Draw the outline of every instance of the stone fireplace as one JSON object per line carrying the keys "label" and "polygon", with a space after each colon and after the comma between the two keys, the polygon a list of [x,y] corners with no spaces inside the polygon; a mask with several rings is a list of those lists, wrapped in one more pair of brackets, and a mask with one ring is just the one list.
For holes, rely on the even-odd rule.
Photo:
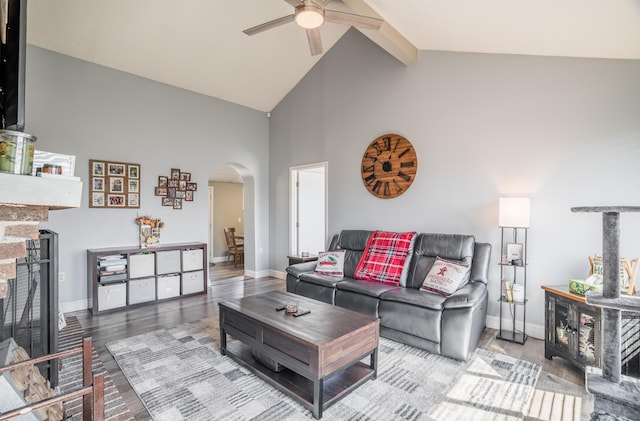
{"label": "stone fireplace", "polygon": [[[53,291],[50,287],[57,284],[58,269],[55,256],[50,256],[57,245],[57,235],[45,231],[41,239],[40,223],[48,220],[49,212],[65,209],[79,207],[82,193],[82,182],[70,180],[46,178],[0,173],[0,301],[3,313],[1,330],[3,340],[7,335],[28,351],[31,346],[34,354],[30,357],[42,356],[37,354],[55,352],[57,327],[57,290]],[[48,378],[55,384],[55,370],[50,370]]]}

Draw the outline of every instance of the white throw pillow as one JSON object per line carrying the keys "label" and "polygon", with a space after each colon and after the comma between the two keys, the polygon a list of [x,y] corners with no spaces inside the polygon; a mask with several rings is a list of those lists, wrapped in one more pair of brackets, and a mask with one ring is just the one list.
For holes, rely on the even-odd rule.
{"label": "white throw pillow", "polygon": [[427,275],[420,289],[436,293],[444,296],[448,296],[454,293],[469,277],[470,265],[448,261],[437,257],[431,269]]}
{"label": "white throw pillow", "polygon": [[315,273],[333,276],[344,277],[344,266],[345,250],[336,250],[334,251],[320,252],[316,266]]}

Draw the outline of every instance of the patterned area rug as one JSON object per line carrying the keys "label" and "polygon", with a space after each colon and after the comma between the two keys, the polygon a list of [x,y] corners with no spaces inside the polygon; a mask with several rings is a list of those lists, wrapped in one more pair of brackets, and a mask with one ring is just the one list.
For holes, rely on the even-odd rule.
{"label": "patterned area rug", "polygon": [[[299,404],[255,376],[247,369],[219,353],[218,319],[212,318],[109,343],[108,348],[154,420],[292,420],[313,419],[312,414]],[[539,365],[479,349],[468,362],[459,362],[386,339],[381,337],[379,349],[378,379],[367,382],[323,413],[323,420],[388,420],[392,419],[413,420],[516,420],[523,419],[531,399],[540,370]]]}

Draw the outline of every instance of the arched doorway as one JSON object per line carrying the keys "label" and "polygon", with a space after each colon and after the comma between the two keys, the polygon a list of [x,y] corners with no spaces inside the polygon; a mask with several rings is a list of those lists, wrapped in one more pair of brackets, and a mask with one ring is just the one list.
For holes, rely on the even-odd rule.
{"label": "arched doorway", "polygon": [[[222,267],[229,267],[229,276],[246,275],[251,276],[255,271],[255,214],[254,185],[253,176],[246,167],[237,163],[224,163],[215,168],[209,176],[209,239],[210,261],[216,265],[215,272]],[[244,238],[244,263],[235,269],[233,262],[227,265],[228,253],[223,231],[224,227],[234,227],[237,235]],[[218,279],[216,276],[212,276],[212,280]],[[224,273],[220,276],[225,277]]]}

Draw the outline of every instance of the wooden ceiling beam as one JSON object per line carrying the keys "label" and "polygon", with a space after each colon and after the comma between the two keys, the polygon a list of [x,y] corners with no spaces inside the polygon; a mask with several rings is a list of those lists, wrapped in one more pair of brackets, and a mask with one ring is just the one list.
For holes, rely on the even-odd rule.
{"label": "wooden ceiling beam", "polygon": [[[375,43],[405,65],[410,65],[418,62],[418,49],[412,44],[387,22],[385,21],[379,30],[365,30],[356,28]],[[341,1],[356,13],[368,16],[382,18],[363,0],[343,0]]]}

